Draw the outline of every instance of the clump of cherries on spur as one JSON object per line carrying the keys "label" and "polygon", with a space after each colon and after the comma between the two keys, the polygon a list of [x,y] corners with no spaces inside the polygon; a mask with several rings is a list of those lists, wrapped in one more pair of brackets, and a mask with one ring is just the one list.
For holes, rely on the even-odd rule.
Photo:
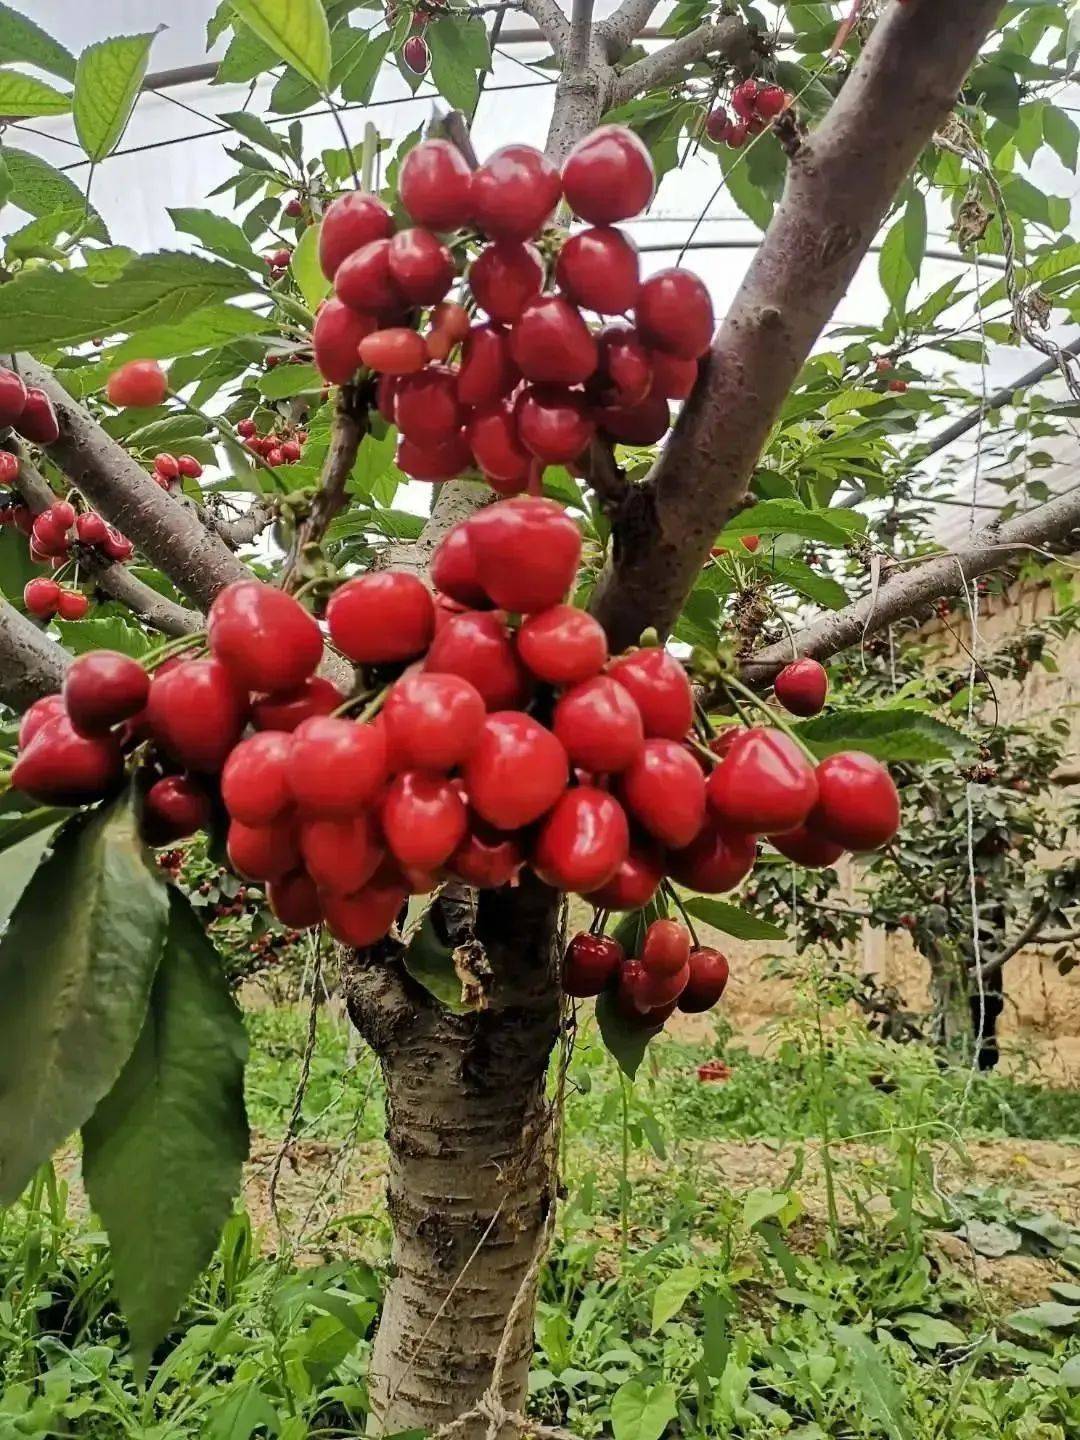
{"label": "clump of cherries on spur", "polygon": [[[599,910],[623,912],[648,905],[666,876],[698,893],[717,894],[737,886],[754,865],[760,835],[801,865],[832,865],[845,850],[868,850],[888,843],[899,822],[898,796],[886,768],[864,753],[836,754],[815,765],[786,733],[770,726],[728,726],[707,751],[693,735],[693,701],[685,670],[664,648],[640,648],[612,658],[599,623],[566,601],[579,565],[582,538],[572,518],[553,500],[523,495],[492,504],[449,531],[432,558],[433,595],[410,573],[374,572],[347,580],[330,596],[325,617],[332,645],[361,669],[368,719],[339,712],[347,697],[316,672],[325,653],[321,626],[294,596],[252,578],[224,588],[210,608],[205,656],[174,655],[152,671],[116,652],[92,651],[71,663],[62,693],[36,702],[23,717],[12,784],[42,803],[80,806],[108,795],[129,765],[140,771],[146,838],[168,845],[226,817],[228,858],[239,877],[266,885],[270,905],[283,924],[299,929],[323,923],[341,943],[368,947],[390,931],[409,893],[428,892],[447,876],[480,888],[513,884],[525,866],[557,890],[586,896]],[[676,966],[657,1005],[652,941],[619,981],[648,1024],[681,994],[705,961]],[[569,961],[573,993],[587,988]]]}

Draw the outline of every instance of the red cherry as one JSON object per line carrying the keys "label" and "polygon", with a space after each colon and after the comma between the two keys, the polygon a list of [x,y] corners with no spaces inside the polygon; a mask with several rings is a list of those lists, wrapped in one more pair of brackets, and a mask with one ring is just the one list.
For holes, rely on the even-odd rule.
{"label": "red cherry", "polygon": [[655,975],[673,976],[679,973],[690,960],[691,936],[685,926],[671,919],[661,918],[650,924],[646,930],[639,957],[646,970]]}
{"label": "red cherry", "polygon": [[280,448],[284,463],[294,463],[300,460],[302,453],[301,443],[297,440],[287,440]]}
{"label": "red cherry", "polygon": [[437,869],[456,849],[465,835],[467,824],[466,807],[457,789],[446,779],[419,771],[405,771],[397,776],[390,786],[382,803],[381,814],[383,833],[394,856],[403,865],[430,871]]}
{"label": "red cherry", "polygon": [[707,818],[700,831],[687,847],[671,852],[668,857],[668,872],[681,884],[702,894],[720,894],[732,889],[749,874],[756,860],[757,848],[755,837],[746,833],[727,830],[711,818]]}
{"label": "red cherry", "polygon": [[575,581],[581,550],[581,537],[577,526],[557,502],[541,497],[521,496],[499,502],[478,512],[469,522],[469,536],[476,559],[479,580],[494,602],[507,610],[527,614],[542,610],[560,602]]}
{"label": "red cherry", "polygon": [[595,371],[598,361],[598,344],[577,309],[561,296],[541,296],[527,303],[511,331],[509,346],[512,360],[524,376],[531,381],[571,386],[582,383]]}
{"label": "red cherry", "polygon": [[66,705],[62,694],[50,694],[32,703],[24,713],[20,721],[17,738],[20,750],[25,750],[34,736],[49,719],[67,715]]}
{"label": "red cherry", "polygon": [[469,831],[447,862],[448,870],[473,888],[500,888],[514,880],[524,861],[524,855],[517,837],[494,830],[477,819],[470,821]]}
{"label": "red cherry", "polygon": [[77,732],[86,735],[106,733],[112,726],[137,715],[145,708],[151,684],[147,672],[131,657],[110,650],[97,650],[74,659],[65,676],[63,692],[68,714]]}
{"label": "red cherry", "polygon": [[565,750],[554,735],[532,718],[517,711],[500,711],[488,716],[481,730],[477,745],[465,765],[463,772],[470,803],[483,819],[500,829],[515,830],[536,820],[553,806],[567,784],[569,769]]}
{"label": "red cherry", "polygon": [[385,571],[370,573],[345,582],[332,596],[326,609],[326,617],[332,641],[343,654],[356,663],[378,664],[408,660],[424,653],[434,636],[434,608],[430,593],[418,578],[406,573]]}
{"label": "red cherry", "polygon": [[639,847],[630,849],[627,857],[608,883],[589,895],[590,903],[601,909],[622,911],[642,908],[652,900],[664,876],[664,859],[661,850]]}
{"label": "red cherry", "polygon": [[456,675],[470,682],[483,699],[489,711],[522,706],[532,691],[531,679],[520,662],[503,618],[492,612],[467,611],[448,621],[434,638],[425,661],[425,670],[430,673]]}
{"label": "red cherry", "polygon": [[577,998],[587,998],[598,995],[614,980],[625,960],[625,952],[621,944],[611,937],[582,932],[572,938],[565,953],[562,970],[562,988],[567,995]]}
{"label": "red cherry", "polygon": [[602,627],[587,613],[569,605],[557,605],[528,617],[517,632],[518,653],[529,670],[539,678],[555,685],[573,685],[599,674],[608,658],[607,640]]}
{"label": "red cherry", "polygon": [[236,425],[236,433],[243,438],[249,439],[257,435],[257,427],[255,421],[250,418],[239,420]]}
{"label": "red cherry", "polygon": [[59,584],[53,580],[45,577],[35,577],[26,584],[23,591],[23,602],[28,612],[38,618],[47,619],[56,613],[61,591]]}
{"label": "red cherry", "polygon": [[757,107],[758,91],[758,84],[756,80],[750,78],[741,82],[734,90],[732,94],[732,106],[738,116],[746,121],[753,118]]}
{"label": "red cherry", "polygon": [[627,997],[638,1012],[655,1020],[657,1012],[674,1005],[688,984],[690,975],[689,961],[677,972],[669,974],[650,970],[641,959],[627,962],[620,974],[620,986],[626,991]]}
{"label": "red cherry", "polygon": [[649,151],[635,134],[621,125],[600,126],[577,143],[564,162],[562,180],[566,199],[575,213],[592,224],[605,225],[640,214],[651,201],[655,187],[655,173]]}
{"label": "red cherry", "polygon": [[453,479],[472,467],[473,456],[463,432],[458,432],[441,442],[422,445],[404,436],[400,438],[396,456],[396,464],[404,473],[417,480],[436,482]]}
{"label": "red cherry", "polygon": [[208,616],[208,644],[213,655],[225,664],[240,685],[249,690],[272,692],[297,687],[315,671],[323,655],[323,639],[317,623],[292,595],[256,580],[241,580],[229,585],[216,596]]}
{"label": "red cherry", "polygon": [[549,220],[562,194],[562,186],[558,170],[538,149],[514,143],[497,151],[472,175],[471,200],[473,218],[480,229],[493,239],[523,240],[538,232]]}
{"label": "red cherry", "polygon": [[236,744],[222,770],[221,783],[222,798],[231,817],[249,826],[265,826],[279,817],[293,802],[288,779],[291,761],[292,743],[291,736],[276,731],[262,731]]}
{"label": "red cherry", "polygon": [[429,448],[443,444],[457,435],[464,418],[458,402],[454,373],[444,367],[430,365],[421,372],[403,378],[398,387],[395,405],[396,420],[401,434],[419,446]]}
{"label": "red cherry", "polygon": [[598,335],[599,355],[598,371],[590,387],[597,386],[598,397],[607,405],[629,406],[638,404],[648,396],[653,387],[653,368],[649,354],[634,329],[624,325],[609,325]]}
{"label": "red cherry", "polygon": [[905,393],[909,387],[908,382],[902,379],[894,379],[889,381],[887,387],[890,392],[899,393]]}
{"label": "red cherry", "polygon": [[760,548],[760,536],[751,534],[741,537],[740,543],[744,549],[750,553],[754,553]]}
{"label": "red cherry", "polygon": [[485,247],[473,262],[468,274],[469,286],[478,305],[496,322],[510,324],[518,319],[526,305],[541,293],[544,280],[544,264],[539,252],[534,246],[512,242],[499,242]]}
{"label": "red cherry", "polygon": [[465,761],[477,744],[485,713],[483,698],[473,685],[458,675],[415,671],[402,677],[392,688],[381,713],[390,752],[398,765],[436,771],[450,770]]}
{"label": "red cherry", "polygon": [[730,124],[730,118],[725,108],[721,106],[710,111],[705,120],[705,131],[709,138],[716,143],[722,142],[726,137]]}
{"label": "red cherry", "polygon": [[586,786],[579,786],[563,793],[543,821],[532,858],[533,869],[542,880],[553,888],[586,895],[609,882],[627,857],[629,846],[629,828],[625,813],[615,798],[605,791]]}
{"label": "red cherry", "polygon": [[505,484],[520,480],[523,488],[533,457],[518,443],[517,428],[512,408],[504,401],[497,401],[475,409],[466,426],[466,435],[477,464],[488,479]]}
{"label": "red cherry", "polygon": [[251,827],[234,820],[230,824],[227,837],[227,854],[231,866],[242,878],[263,883],[280,879],[300,864],[300,852],[298,834],[294,816],[290,812],[267,826]]}
{"label": "red cherry", "polygon": [[210,801],[203,787],[190,777],[181,775],[164,777],[151,786],[144,797],[142,824],[144,838],[153,846],[165,845],[188,837],[209,826],[212,814]]}
{"label": "red cherry", "polygon": [[57,607],[59,617],[67,621],[77,621],[85,616],[89,608],[89,600],[87,596],[78,590],[62,588]]}
{"label": "red cherry", "polygon": [[689,959],[689,976],[687,984],[678,999],[678,1008],[685,1013],[702,1013],[712,1008],[723,995],[729,976],[729,964],[727,958],[720,952],[707,946],[692,950]]}
{"label": "red cherry", "polygon": [[414,304],[428,306],[436,304],[444,298],[453,282],[455,271],[453,256],[447,247],[430,231],[421,227],[398,231],[390,241],[389,260],[390,273],[394,282],[404,297]]}
{"label": "red cherry", "polygon": [[445,536],[434,553],[431,565],[431,580],[436,589],[462,605],[477,608],[490,604],[490,600],[480,583],[476,567],[476,560],[466,522],[459,522]]}
{"label": "red cherry", "polygon": [[776,730],[753,726],[735,737],[725,759],[714,770],[708,782],[709,804],[723,823],[733,829],[753,833],[776,834],[791,830],[803,824],[817,800],[818,784],[813,767],[801,750],[788,736]]}
{"label": "red cherry", "polygon": [[611,439],[627,445],[646,446],[658,443],[670,428],[670,410],[666,399],[659,394],[651,393],[634,406],[617,405],[604,407],[596,412],[597,423],[602,432]]}
{"label": "red cherry", "polygon": [[369,948],[387,934],[394,924],[408,894],[404,886],[387,878],[377,878],[353,895],[324,895],[323,901],[328,928],[340,943],[359,949]]}
{"label": "red cherry", "polygon": [[340,265],[348,256],[373,241],[390,237],[395,229],[392,215],[375,196],[358,191],[339,196],[326,209],[319,229],[318,244],[320,266],[327,279],[333,280]]}
{"label": "red cherry", "polygon": [[458,401],[465,406],[478,406],[490,404],[508,395],[519,381],[520,376],[510,357],[508,334],[494,324],[473,325],[464,341],[457,376]]}
{"label": "red cherry", "polygon": [[806,823],[810,830],[854,852],[876,850],[889,843],[899,828],[901,813],[898,793],[886,766],[861,751],[835,753],[819,763],[817,770],[818,799]]}
{"label": "red cherry", "polygon": [[772,845],[788,859],[807,868],[823,868],[832,866],[845,852],[845,847],[809,829],[804,825],[794,830],[771,838]]}
{"label": "red cherry", "polygon": [[387,745],[382,729],[340,718],[316,716],[303,722],[293,734],[289,784],[294,798],[304,818],[346,818],[357,813],[372,800],[383,784],[387,773]]}
{"label": "red cherry", "polygon": [[[360,340],[358,353],[361,362],[379,374],[396,377],[412,375],[422,371],[428,363],[427,348],[423,339],[417,332],[407,327],[394,326],[375,330]],[[395,384],[393,391],[394,406],[400,386]],[[393,422],[396,418],[396,410],[384,417]]]}
{"label": "red cherry", "polygon": [[153,676],[145,710],[147,728],[165,753],[189,770],[211,773],[219,771],[239,737],[246,719],[246,697],[238,687],[231,673],[216,659],[185,661],[167,670],[162,668]]}
{"label": "red cherry", "polygon": [[638,251],[632,240],[615,228],[601,227],[586,230],[571,237],[565,242],[557,260],[555,274],[558,284],[575,305],[604,314],[622,314],[634,307],[640,283]]}
{"label": "red cherry", "polygon": [[355,310],[366,313],[397,312],[401,307],[403,298],[394,281],[390,269],[390,239],[382,238],[370,242],[346,257],[339,266],[334,278],[335,291],[338,298]]}
{"label": "red cherry", "polygon": [[730,148],[739,149],[745,144],[750,132],[749,125],[745,122],[729,125],[725,139]]}
{"label": "red cherry", "polygon": [[639,650],[618,658],[611,663],[607,673],[630,693],[640,711],[646,737],[661,737],[680,741],[691,728],[693,717],[693,698],[690,684],[682,665],[663,649],[658,647]]}
{"label": "red cherry", "polygon": [[311,878],[304,871],[295,871],[278,879],[272,880],[268,886],[267,895],[271,910],[279,921],[289,929],[302,930],[318,925],[323,919],[323,907],[317,890]]}
{"label": "red cherry", "polygon": [[45,392],[31,386],[26,392],[26,401],[21,414],[15,424],[18,431],[23,437],[38,445],[47,446],[53,444],[59,437],[59,424],[51,400]]}
{"label": "red cherry", "polygon": [[788,100],[787,94],[782,87],[773,85],[762,88],[756,96],[755,106],[757,115],[764,119],[769,120],[773,119],[781,113],[786,107]]}
{"label": "red cherry", "polygon": [[621,772],[640,758],[644,743],[644,734],[640,712],[629,693],[608,676],[597,676],[574,686],[564,694],[555,707],[553,729],[574,764],[590,772],[600,774]]}
{"label": "red cherry", "polygon": [[11,486],[18,480],[19,466],[18,458],[8,450],[0,450],[0,486]]}
{"label": "red cherry", "polygon": [[515,412],[519,438],[537,459],[546,464],[565,464],[577,458],[590,443],[594,432],[594,422],[580,393],[549,386],[529,386],[522,391],[517,400]]}
{"label": "red cherry", "polygon": [[829,688],[828,673],[818,661],[810,658],[803,658],[788,664],[775,678],[774,689],[777,700],[792,714],[803,717],[814,716],[823,709]]}
{"label": "red cherry", "polygon": [[167,480],[172,480],[178,477],[180,472],[177,458],[168,453],[163,452],[154,456],[153,467],[156,472]]}
{"label": "red cherry", "polygon": [[472,172],[461,152],[448,141],[435,139],[422,142],[410,151],[403,162],[399,174],[398,185],[401,202],[413,221],[439,231],[453,230],[468,223],[471,217],[471,194]]}
{"label": "red cherry", "polygon": [[119,745],[112,736],[85,737],[77,733],[66,715],[57,715],[40,725],[25,748],[21,750],[11,771],[11,784],[13,788],[46,805],[76,806],[99,800],[120,781],[123,768]]}
{"label": "red cherry", "polygon": [[654,348],[684,359],[695,359],[709,349],[714,326],[713,308],[709,293],[700,279],[689,270],[670,268],[658,272],[641,284],[635,311],[636,325],[644,340]]}
{"label": "red cherry", "polygon": [[300,827],[300,846],[305,867],[320,890],[332,894],[351,894],[366,885],[375,873],[384,857],[382,838],[377,819],[371,811],[365,811],[343,819],[313,819],[304,821]]}
{"label": "red cherry", "polygon": [[683,359],[660,350],[648,352],[653,374],[653,386],[655,393],[670,399],[684,399],[691,393],[698,376],[698,359]]}
{"label": "red cherry", "polygon": [[426,41],[421,35],[413,35],[406,39],[401,52],[405,66],[415,74],[422,75],[426,73],[431,63],[430,51]]}
{"label": "red cherry", "polygon": [[284,208],[284,215],[289,218],[300,218],[304,213],[304,203],[298,198],[293,198],[287,202]]}
{"label": "red cherry", "polygon": [[21,417],[27,401],[27,388],[20,375],[9,369],[0,366],[0,426],[11,426]]}
{"label": "red cherry", "polygon": [[678,848],[688,845],[701,828],[705,810],[705,782],[700,769],[690,754],[678,743],[665,739],[647,739],[640,756],[621,776],[621,791],[624,802],[633,817],[653,836],[667,846]]}
{"label": "red cherry", "polygon": [[322,304],[316,316],[312,333],[312,341],[315,363],[326,382],[341,385],[348,383],[354,376],[359,364],[358,350],[362,343],[378,326],[374,317],[352,309],[336,298],[331,297]]}
{"label": "red cherry", "polygon": [[451,301],[444,301],[434,307],[430,318],[431,330],[429,335],[440,334],[449,342],[450,348],[464,340],[470,331],[471,321],[468,310],[461,304]]}
{"label": "red cherry", "polygon": [[95,512],[83,512],[76,517],[76,531],[79,541],[85,544],[93,546],[101,545],[107,537],[107,527],[101,516]]}
{"label": "red cherry", "polygon": [[111,404],[120,408],[145,408],[162,404],[168,392],[168,384],[165,374],[156,360],[135,360],[122,365],[110,375],[106,388],[106,396]]}
{"label": "red cherry", "polygon": [[179,474],[186,478],[199,479],[203,473],[203,465],[193,456],[185,454],[178,457],[177,462]]}

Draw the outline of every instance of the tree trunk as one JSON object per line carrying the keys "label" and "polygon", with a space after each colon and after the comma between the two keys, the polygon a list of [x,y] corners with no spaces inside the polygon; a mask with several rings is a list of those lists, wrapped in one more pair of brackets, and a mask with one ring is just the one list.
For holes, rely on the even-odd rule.
{"label": "tree trunk", "polygon": [[970,1058],[972,1039],[972,1016],[970,1007],[967,971],[959,954],[950,947],[935,946],[927,956],[930,968],[931,1034],[934,1044],[950,1059],[965,1062]]}

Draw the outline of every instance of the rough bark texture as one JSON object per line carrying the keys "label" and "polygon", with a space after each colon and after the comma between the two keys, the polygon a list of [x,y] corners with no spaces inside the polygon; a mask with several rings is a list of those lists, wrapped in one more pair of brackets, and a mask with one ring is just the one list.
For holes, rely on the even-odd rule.
{"label": "rough bark texture", "polygon": [[34,701],[60,688],[71,656],[41,632],[31,620],[25,617],[0,595],[0,701],[20,712]]}

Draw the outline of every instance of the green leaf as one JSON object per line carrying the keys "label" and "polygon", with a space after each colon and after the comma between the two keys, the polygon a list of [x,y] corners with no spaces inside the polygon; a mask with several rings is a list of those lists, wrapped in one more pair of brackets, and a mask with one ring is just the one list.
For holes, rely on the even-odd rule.
{"label": "green leaf", "polygon": [[486,33],[483,26],[477,26],[474,21],[443,18],[430,25],[426,33],[431,55],[431,76],[440,94],[455,108],[469,115],[475,105],[479,90],[478,69],[488,69],[490,57],[485,53],[477,60],[470,43],[473,33],[483,38],[486,53]]}
{"label": "green leaf", "polygon": [[842,585],[830,577],[820,573],[801,561],[790,557],[776,556],[769,558],[769,566],[778,581],[817,604],[829,609],[842,609],[848,602],[848,596]]}
{"label": "green leaf", "polygon": [[148,652],[152,643],[144,630],[129,622],[120,615],[114,615],[104,618],[68,622],[58,620],[54,622],[64,647],[76,656],[97,649],[114,650],[138,659]]}
{"label": "green leaf", "polygon": [[668,1424],[677,1414],[676,1390],[673,1384],[663,1383],[650,1387],[636,1379],[625,1382],[611,1399],[611,1421],[615,1440],[659,1440]]}
{"label": "green leaf", "polygon": [[314,366],[306,364],[282,364],[269,371],[259,379],[257,388],[262,395],[269,399],[285,398],[305,391],[321,391],[324,382],[320,373]]}
{"label": "green leaf", "polygon": [[22,118],[63,114],[71,110],[72,98],[70,94],[59,91],[44,81],[17,71],[0,69],[0,114]]}
{"label": "green leaf", "polygon": [[701,1282],[701,1270],[695,1266],[686,1266],[668,1276],[656,1287],[653,1297],[651,1330],[654,1334],[666,1323],[677,1315],[687,1300]]}
{"label": "green leaf", "polygon": [[389,49],[392,37],[389,30],[369,40],[352,64],[347,75],[343,76],[340,85],[343,98],[349,103],[366,104],[370,102],[379,71]]}
{"label": "green leaf", "polygon": [[933,1349],[942,1346],[963,1346],[969,1344],[968,1337],[957,1326],[938,1316],[933,1316],[919,1312],[908,1312],[898,1316],[893,1323],[906,1334],[911,1343],[921,1348]]}
{"label": "green leaf", "polygon": [[1048,105],[1043,114],[1043,134],[1046,142],[1056,153],[1064,166],[1074,172],[1077,166],[1080,131],[1070,116],[1056,106]]}
{"label": "green leaf", "polygon": [[95,162],[102,160],[114,149],[127,126],[146,70],[154,33],[107,39],[90,46],[80,54],[76,68],[73,110],[76,134],[88,155]]}
{"label": "green leaf", "polygon": [[751,914],[728,902],[712,897],[695,896],[685,901],[686,908],[691,915],[718,930],[743,940],[781,940],[786,938],[785,932],[769,922]]}
{"label": "green leaf", "polygon": [[742,159],[745,151],[734,151],[724,155],[722,160],[728,192],[735,203],[759,229],[764,230],[771,221],[774,205],[769,195],[751,179],[748,166]]}
{"label": "green leaf", "polygon": [[175,323],[145,329],[108,352],[109,366],[119,365],[131,359],[160,359],[193,354],[222,345],[243,336],[257,336],[273,329],[272,321],[249,309],[221,304],[208,306]]}
{"label": "green leaf", "polygon": [[[25,835],[14,843],[4,844],[2,865],[0,863],[0,932],[2,930],[40,863],[62,821],[54,810],[45,815],[47,823]],[[5,841],[8,829],[6,824],[0,828],[0,844]]]}
{"label": "green leaf", "polygon": [[282,139],[258,116],[248,111],[223,113],[218,117],[253,143],[280,157],[285,157],[286,147]]}
{"label": "green leaf", "polygon": [[659,1028],[647,1028],[643,1022],[630,1021],[620,1012],[614,992],[604,991],[596,999],[595,1014],[603,1043],[614,1058],[621,1071],[632,1081],[635,1077],[650,1040],[659,1032]]}
{"label": "green leaf", "polygon": [[312,224],[304,230],[291,256],[290,270],[308,308],[314,310],[329,293],[332,283],[325,277],[319,261],[318,248],[320,226]]}
{"label": "green leaf", "polygon": [[27,63],[68,80],[73,80],[76,72],[76,62],[73,55],[30,19],[0,2],[0,58]]}
{"label": "green leaf", "polygon": [[1031,1336],[1043,1336],[1054,1331],[1075,1329],[1080,1322],[1080,1308],[1055,1301],[1047,1301],[1019,1310],[1005,1317],[1004,1323],[1012,1329]]}
{"label": "green leaf", "polygon": [[827,545],[846,546],[855,534],[860,534],[865,530],[866,518],[852,511],[840,510],[812,510],[794,500],[775,499],[763,501],[741,512],[730,520],[717,538],[717,544],[722,545],[747,534],[769,535],[778,534],[792,534]]}
{"label": "green leaf", "polygon": [[457,1014],[467,1013],[472,1007],[464,1003],[462,997],[462,982],[454,967],[452,949],[438,933],[430,905],[420,925],[412,934],[403,957],[406,971],[420,984],[446,1007]]}
{"label": "green leaf", "polygon": [[744,1196],[742,1218],[745,1226],[750,1230],[761,1222],[781,1215],[791,1203],[791,1196],[785,1191],[776,1191],[763,1187],[755,1187]]}
{"label": "green leaf", "polygon": [[7,204],[12,194],[14,185],[3,150],[0,147],[0,208]]}
{"label": "green leaf", "polygon": [[238,24],[212,83],[217,84],[246,83],[274,67],[279,62],[275,51],[248,27]]}
{"label": "green leaf", "polygon": [[196,208],[176,207],[167,210],[177,230],[193,236],[207,249],[223,258],[233,261],[247,268],[262,271],[262,264],[240,226],[234,222],[209,210]]}
{"label": "green leaf", "polygon": [[[5,148],[3,153],[11,183],[10,202],[31,216],[44,217],[57,211],[86,210],[86,201],[80,188],[66,175],[35,154],[13,148]],[[108,241],[108,233],[98,213],[91,207],[89,224],[85,233],[92,238]]]}
{"label": "green leaf", "polygon": [[225,979],[222,963],[185,896],[171,889],[166,937],[141,1033],[119,1078],[83,1127],[83,1174],[90,1201],[109,1234],[116,1293],[128,1324],[136,1370],[143,1373],[196,1278],[209,1261],[237,1193],[249,1142],[242,1084],[247,1043],[243,1022]]}
{"label": "green leaf", "polygon": [[144,1020],[149,994],[165,935],[168,907],[166,888],[139,837],[134,800],[129,791],[103,809],[78,815],[61,830],[49,859],[40,866],[18,904],[0,946],[0,1120],[0,1204],[13,1202],[40,1164],[87,1119],[113,1084],[132,1052]]}
{"label": "green leaf", "polygon": [[927,234],[927,219],[925,199],[919,191],[912,189],[904,213],[889,230],[879,258],[879,276],[882,286],[894,312],[898,315],[905,314],[907,297],[920,272],[925,253]]}
{"label": "green leaf", "polygon": [[853,1382],[867,1414],[891,1440],[913,1440],[914,1434],[909,1408],[903,1393],[875,1346],[865,1332],[851,1327],[834,1325],[832,1329],[838,1341],[848,1353],[852,1366]]}
{"label": "green leaf", "polygon": [[63,235],[73,235],[81,229],[85,213],[84,207],[74,208],[53,212],[33,220],[7,237],[5,252],[8,257],[14,259],[41,258],[57,258],[56,242]]}
{"label": "green leaf", "polygon": [[840,708],[796,725],[796,734],[822,758],[846,749],[861,750],[884,762],[941,760],[963,755],[971,750],[971,741],[959,731],[914,707],[892,706],[878,709]]}
{"label": "green leaf", "polygon": [[96,285],[78,270],[59,273],[39,270],[26,272],[0,288],[0,328],[6,348],[37,350],[80,343],[97,336],[123,332],[130,333],[157,325],[174,324],[204,306],[252,290],[252,280],[239,269],[187,253],[164,252],[136,257],[126,268],[120,279],[109,285]]}
{"label": "green leaf", "polygon": [[234,11],[277,55],[323,93],[328,90],[331,60],[330,34],[325,10],[319,0],[232,0]]}

